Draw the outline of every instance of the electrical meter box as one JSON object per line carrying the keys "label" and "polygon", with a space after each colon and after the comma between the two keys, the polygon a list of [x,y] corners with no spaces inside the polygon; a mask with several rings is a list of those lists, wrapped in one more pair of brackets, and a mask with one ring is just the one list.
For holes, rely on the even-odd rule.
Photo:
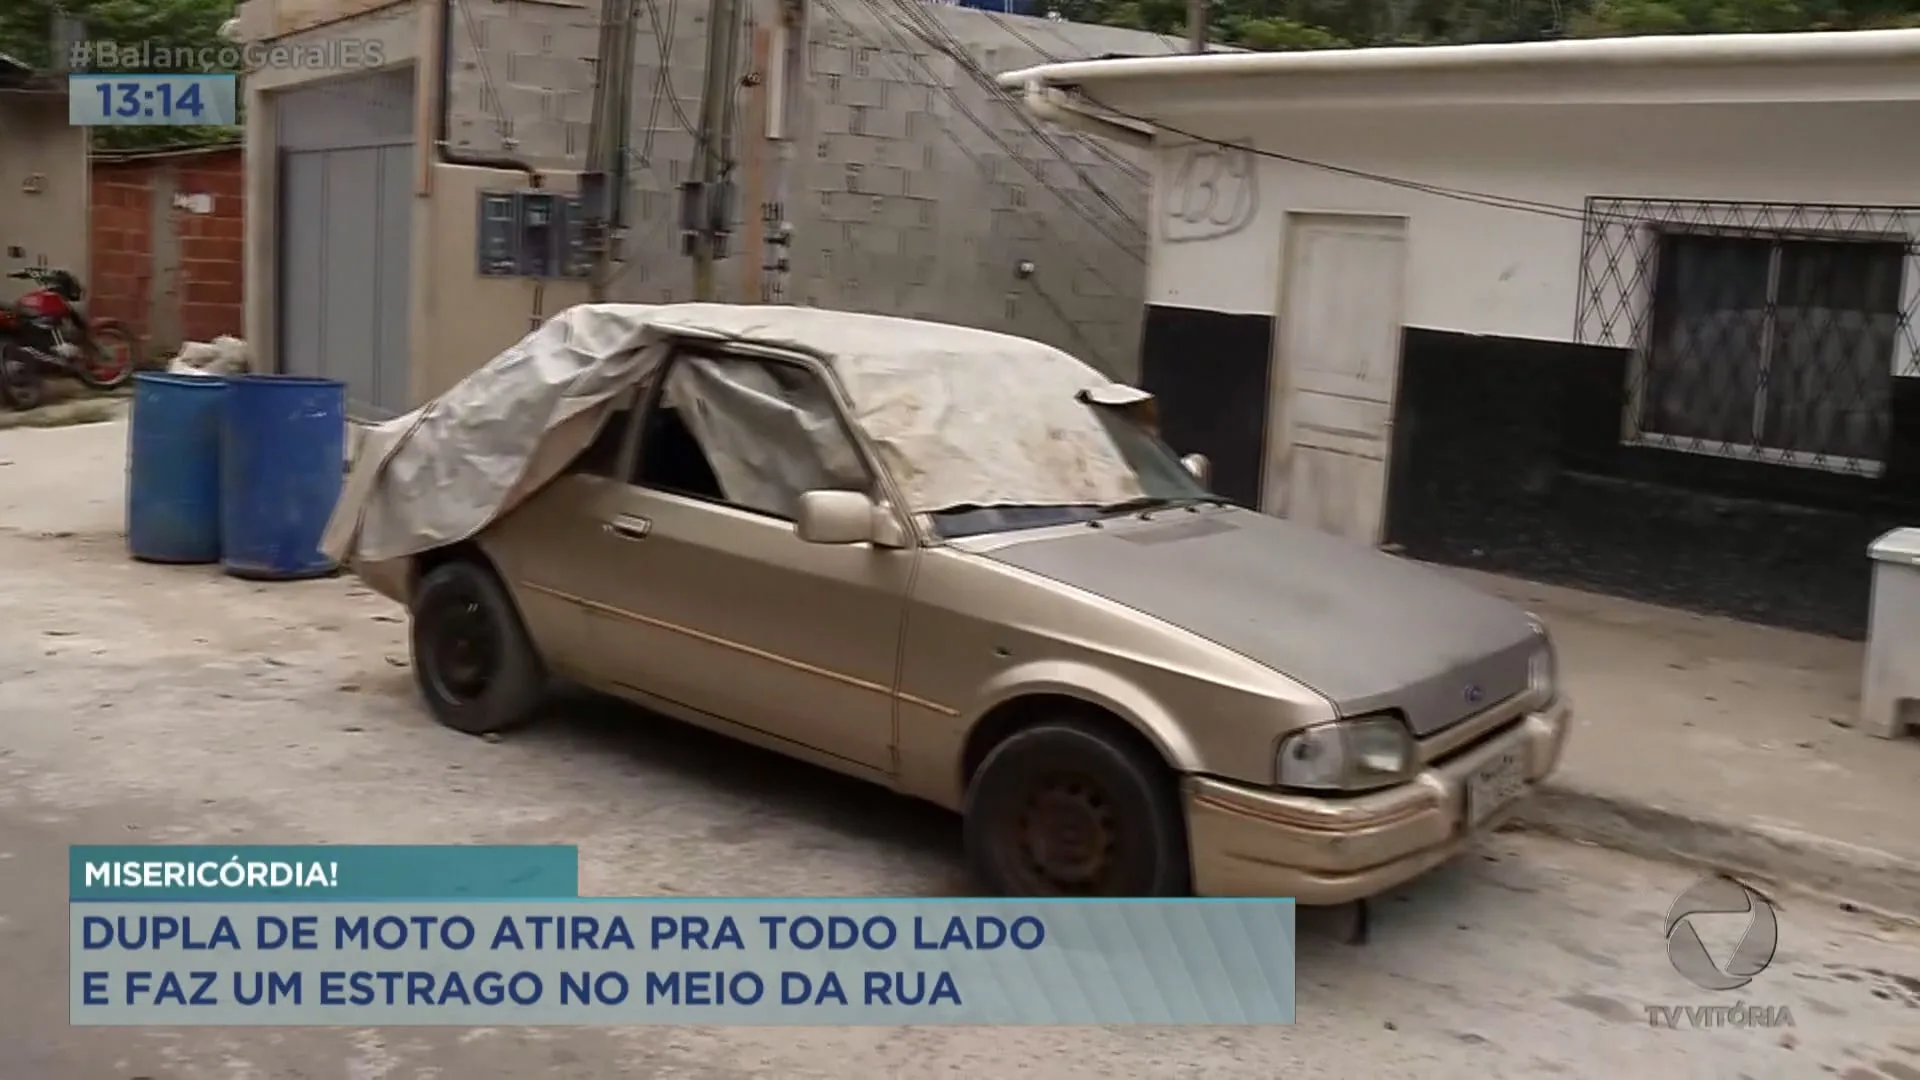
{"label": "electrical meter box", "polygon": [[555,196],[542,190],[515,193],[520,205],[520,229],[521,247],[519,261],[519,276],[546,278],[557,276],[555,258],[557,249]]}
{"label": "electrical meter box", "polygon": [[506,191],[484,191],[479,194],[476,245],[477,272],[481,277],[584,278],[590,274],[592,262],[584,240],[587,226],[577,195],[538,189]]}
{"label": "electrical meter box", "polygon": [[592,276],[593,256],[586,239],[592,226],[591,212],[583,195],[560,195],[556,203],[559,217],[557,255],[558,277],[584,279]]}
{"label": "electrical meter box", "polygon": [[480,194],[477,226],[478,272],[481,276],[515,276],[518,272],[517,209],[510,193],[484,192]]}

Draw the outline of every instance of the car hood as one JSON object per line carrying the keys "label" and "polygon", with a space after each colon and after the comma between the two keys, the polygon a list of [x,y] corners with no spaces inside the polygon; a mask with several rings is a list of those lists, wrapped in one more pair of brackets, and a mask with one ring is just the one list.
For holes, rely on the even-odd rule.
{"label": "car hood", "polygon": [[1241,509],[1155,511],[1147,520],[1115,519],[1101,527],[1012,542],[985,552],[985,556],[1141,611],[1274,669],[1325,696],[1345,715],[1397,708],[1418,735],[1431,734],[1528,688],[1530,654],[1538,647],[1531,618],[1523,610],[1438,571],[1273,517]]}

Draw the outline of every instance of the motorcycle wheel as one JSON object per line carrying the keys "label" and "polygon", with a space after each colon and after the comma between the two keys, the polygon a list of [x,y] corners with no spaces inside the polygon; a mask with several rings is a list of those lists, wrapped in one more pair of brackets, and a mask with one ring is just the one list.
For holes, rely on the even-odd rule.
{"label": "motorcycle wheel", "polygon": [[26,411],[36,408],[42,403],[44,386],[40,375],[31,362],[19,356],[11,348],[0,351],[0,400],[16,411]]}
{"label": "motorcycle wheel", "polygon": [[91,344],[73,366],[74,373],[81,383],[93,390],[112,390],[124,385],[131,379],[138,365],[138,346],[133,336],[122,324],[109,320],[102,320],[91,327]]}

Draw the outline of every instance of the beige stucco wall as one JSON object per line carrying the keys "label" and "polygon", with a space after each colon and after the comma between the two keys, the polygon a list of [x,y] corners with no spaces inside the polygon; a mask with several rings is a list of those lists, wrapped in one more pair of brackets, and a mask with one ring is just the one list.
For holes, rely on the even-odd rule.
{"label": "beige stucco wall", "polygon": [[[483,279],[474,272],[476,198],[482,188],[519,186],[525,179],[515,173],[439,163],[432,149],[437,132],[437,4],[372,3],[365,0],[251,0],[241,8],[242,33],[309,45],[331,38],[378,42],[386,67],[413,66],[416,74],[416,199],[412,221],[410,304],[411,398],[417,402],[442,392],[484,360],[525,334],[535,320],[587,299],[583,283],[557,283],[543,287],[520,279]],[[338,73],[290,69],[257,71],[247,84],[247,333],[265,367],[276,367],[277,156],[271,95],[323,79],[367,74],[372,68]],[[573,189],[573,174],[546,173],[544,183],[557,190]]]}
{"label": "beige stucco wall", "polygon": [[[368,74],[371,68],[339,73],[295,68],[267,68],[250,73],[244,82],[245,112],[245,335],[264,370],[277,370],[277,273],[279,213],[278,153],[272,101],[274,93],[331,78]],[[338,37],[380,42],[380,53],[390,67],[416,63],[416,20],[412,2],[379,4],[358,0],[249,0],[239,8],[240,33],[250,40],[280,40],[305,46]],[[424,237],[418,213],[413,222],[412,254],[416,281]]]}
{"label": "beige stucco wall", "polygon": [[[88,130],[69,126],[66,95],[0,92],[0,267],[8,270],[45,259],[48,265],[69,269],[89,281],[89,217],[90,195]],[[30,286],[0,278],[0,299],[11,299]],[[11,257],[10,248],[21,248],[24,257]]]}
{"label": "beige stucco wall", "polygon": [[[1125,378],[1132,374],[1146,239],[1124,252],[1100,232],[1126,239],[1128,231],[1080,183],[1085,171],[1102,172],[1102,185],[1145,210],[1144,168],[1118,169],[1087,147],[1073,145],[1073,164],[1056,160],[1014,118],[1015,106],[970,87],[933,58],[867,47],[884,29],[822,24],[814,33],[820,93],[801,155],[788,201],[799,238],[789,300],[947,320],[1025,334],[1071,349]],[[526,332],[532,320],[586,299],[584,283],[483,279],[474,270],[476,191],[522,186],[521,174],[438,162],[441,0],[246,0],[238,15],[243,36],[308,44],[329,39],[377,40],[388,66],[410,64],[415,72],[417,162],[410,303],[413,401],[436,395]],[[587,0],[478,0],[463,4],[453,26],[448,139],[456,150],[517,156],[539,168],[547,187],[571,190],[583,161],[598,7]],[[678,249],[676,188],[693,146],[672,110],[649,110],[661,65],[661,42],[640,42],[634,144],[651,155],[636,171],[630,258],[609,296],[642,303],[688,299],[688,264]],[[276,190],[271,94],[331,75],[310,70],[259,71],[248,79],[248,335],[265,361],[274,361]],[[734,254],[719,273],[723,300],[757,300],[759,207],[772,149],[743,130],[743,225]],[[691,111],[702,62],[701,20],[685,11],[669,43],[673,96]],[[1060,24],[1045,31],[1076,52],[1172,48],[1144,34]],[[931,8],[995,70],[1037,59],[1015,38],[983,45],[970,40],[998,26]],[[983,137],[954,110],[993,118],[994,138]],[[952,99],[922,82],[935,77],[959,85]],[[1024,282],[1015,269],[1030,260],[1041,272]]]}
{"label": "beige stucco wall", "polygon": [[[585,282],[538,283],[522,279],[482,278],[475,270],[478,191],[489,188],[512,188],[525,184],[522,174],[438,163],[432,167],[433,196],[416,205],[416,232],[423,226],[428,243],[423,255],[417,246],[412,338],[415,358],[412,386],[416,402],[443,392],[497,352],[516,341],[546,317],[589,299]],[[575,189],[574,174],[543,174],[546,187],[560,192]]]}

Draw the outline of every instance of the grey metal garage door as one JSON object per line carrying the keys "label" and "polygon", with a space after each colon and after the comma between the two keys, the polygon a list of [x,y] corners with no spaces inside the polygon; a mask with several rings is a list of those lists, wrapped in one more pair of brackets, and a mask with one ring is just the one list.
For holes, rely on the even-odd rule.
{"label": "grey metal garage door", "polygon": [[280,185],[278,243],[278,354],[283,372],[341,379],[348,385],[349,408],[356,416],[374,418],[395,415],[409,407],[408,321],[413,168],[414,75],[410,67],[278,93],[274,98]]}

